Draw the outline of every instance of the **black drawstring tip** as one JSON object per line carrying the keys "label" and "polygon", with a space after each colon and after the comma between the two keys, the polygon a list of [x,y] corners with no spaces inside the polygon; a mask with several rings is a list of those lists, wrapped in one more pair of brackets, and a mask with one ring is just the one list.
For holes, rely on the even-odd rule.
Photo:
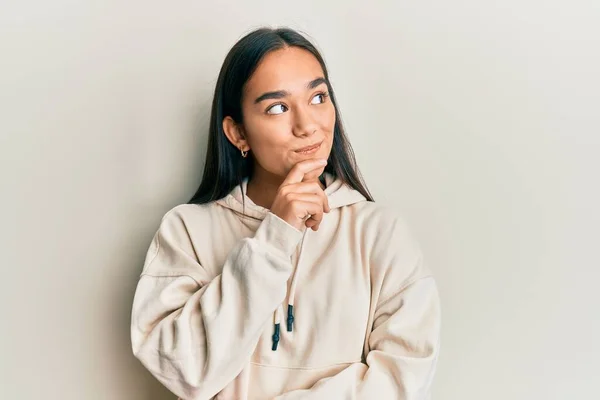
{"label": "black drawstring tip", "polygon": [[288,309],[287,326],[287,330],[288,332],[292,332],[293,328],[294,317],[293,312],[293,305],[288,305]]}
{"label": "black drawstring tip", "polygon": [[278,346],[278,343],[280,339],[280,324],[278,323],[274,325],[275,331],[272,337],[273,341],[272,346],[272,351],[276,351]]}

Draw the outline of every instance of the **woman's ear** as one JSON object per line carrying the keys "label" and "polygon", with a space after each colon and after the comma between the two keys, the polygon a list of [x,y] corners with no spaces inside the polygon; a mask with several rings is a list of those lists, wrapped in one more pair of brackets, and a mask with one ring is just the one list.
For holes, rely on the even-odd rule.
{"label": "woman's ear", "polygon": [[223,130],[226,136],[231,143],[237,148],[241,151],[247,152],[250,148],[244,134],[243,128],[241,124],[237,124],[230,116],[226,116],[223,120],[222,124]]}

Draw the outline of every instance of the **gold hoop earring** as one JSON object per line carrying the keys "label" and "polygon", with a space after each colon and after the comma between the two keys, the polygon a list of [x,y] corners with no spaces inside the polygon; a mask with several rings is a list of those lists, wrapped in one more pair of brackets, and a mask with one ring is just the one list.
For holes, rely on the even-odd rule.
{"label": "gold hoop earring", "polygon": [[248,153],[247,151],[241,150],[241,154],[243,158],[246,158]]}

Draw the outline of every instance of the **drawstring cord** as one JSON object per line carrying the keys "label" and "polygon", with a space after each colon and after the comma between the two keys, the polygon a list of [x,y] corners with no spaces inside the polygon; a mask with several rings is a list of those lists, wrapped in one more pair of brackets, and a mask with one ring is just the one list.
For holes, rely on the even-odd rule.
{"label": "drawstring cord", "polygon": [[280,327],[281,315],[282,311],[281,310],[281,306],[279,306],[275,312],[274,333],[272,337],[272,351],[276,351],[280,340]]}
{"label": "drawstring cord", "polygon": [[292,304],[288,304],[288,311],[287,326],[287,330],[288,332],[292,332],[293,330],[294,314],[293,316],[293,306]]}
{"label": "drawstring cord", "polygon": [[296,266],[296,270],[292,280],[288,302],[287,332],[292,332],[293,330],[294,315],[293,314],[295,295],[298,279],[300,272],[300,264],[304,242],[305,237],[308,230],[306,230],[303,236]]}
{"label": "drawstring cord", "polygon": [[[292,279],[289,296],[288,305],[288,314],[286,322],[287,332],[293,332],[294,315],[293,313],[294,307],[295,294],[300,268],[300,263],[305,239],[308,229],[304,231],[300,247],[300,250],[296,264],[296,269]],[[274,319],[274,333],[272,337],[272,350],[276,352],[280,338],[280,329],[283,311],[283,306],[280,304],[275,312]]]}

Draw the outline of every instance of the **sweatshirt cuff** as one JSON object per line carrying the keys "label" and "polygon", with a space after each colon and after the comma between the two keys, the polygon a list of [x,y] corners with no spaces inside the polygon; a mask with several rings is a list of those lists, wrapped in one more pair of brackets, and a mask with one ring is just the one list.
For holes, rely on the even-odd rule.
{"label": "sweatshirt cuff", "polygon": [[303,236],[303,232],[297,229],[271,212],[269,212],[256,231],[254,238],[259,241],[269,244],[281,250],[287,256],[291,256]]}

